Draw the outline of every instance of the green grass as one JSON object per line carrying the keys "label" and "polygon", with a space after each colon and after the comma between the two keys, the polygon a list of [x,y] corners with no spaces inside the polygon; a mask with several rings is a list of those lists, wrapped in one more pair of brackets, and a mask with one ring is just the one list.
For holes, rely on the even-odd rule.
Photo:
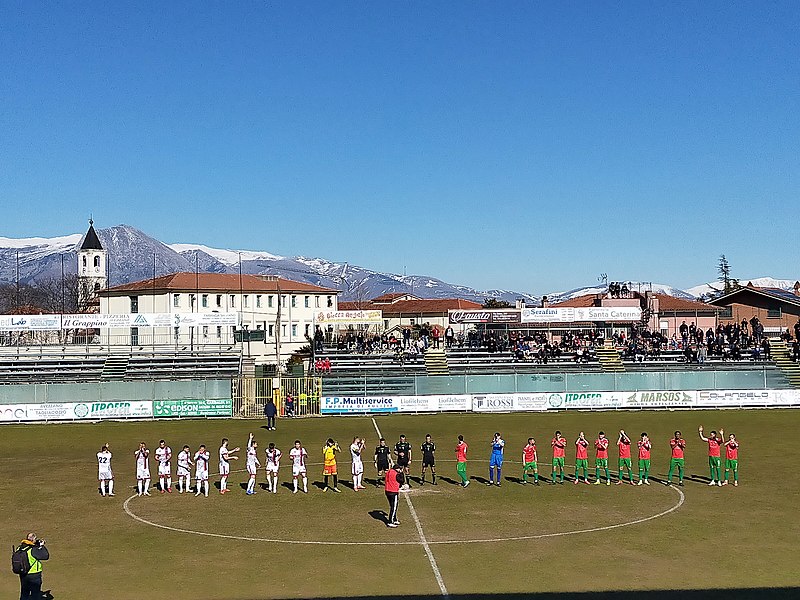
{"label": "green grass", "polygon": [[[469,476],[486,479],[491,434],[499,430],[507,441],[503,488],[486,487],[475,478],[466,490],[444,480],[437,486],[414,487],[410,496],[448,591],[453,595],[634,590],[789,588],[800,586],[800,527],[794,513],[799,491],[792,440],[800,422],[800,412],[789,410],[705,412],[629,412],[478,415],[384,416],[375,419],[391,446],[403,432],[417,449],[427,432],[437,441],[438,476],[455,481],[454,444],[460,432],[470,445]],[[58,599],[101,597],[125,599],[156,597],[234,599],[439,594],[439,589],[405,501],[400,501],[401,528],[389,530],[373,515],[388,508],[381,489],[325,495],[313,484],[308,495],[294,495],[284,486],[276,496],[264,491],[250,498],[237,485],[247,479],[243,471],[231,474],[232,493],[222,497],[213,487],[209,499],[171,495],[132,499],[129,508],[142,518],[168,526],[234,536],[301,541],[414,542],[410,545],[309,545],[206,537],[154,528],[133,520],[121,508],[135,486],[133,453],[141,439],[153,448],[163,436],[177,453],[182,445],[208,444],[213,456],[223,435],[243,447],[249,431],[255,431],[261,452],[271,440],[286,452],[295,438],[301,439],[316,464],[323,441],[331,435],[346,449],[339,470],[346,481],[350,469],[346,448],[355,434],[367,438],[370,455],[378,437],[369,417],[328,417],[279,422],[278,432],[268,432],[256,421],[226,420],[3,426],[0,447],[3,459],[0,523],[8,546],[31,529],[47,539],[53,558],[45,567],[45,586]],[[646,430],[654,443],[652,476],[662,478],[668,465],[668,441],[676,428],[689,440],[684,506],[662,517],[626,527],[567,536],[471,543],[458,540],[528,537],[623,523],[667,510],[680,499],[677,492],[664,486],[519,486],[521,449],[530,434],[538,440],[541,473],[549,477],[550,437],[559,428],[572,444],[580,429],[592,440],[601,428],[614,440],[622,427],[634,438]],[[705,446],[696,434],[698,424],[735,433],[740,440],[740,487],[709,488]],[[117,496],[104,499],[97,494],[95,453],[105,441],[111,442]],[[0,580],[0,597],[13,597],[18,587],[10,568]],[[310,466],[310,482],[321,480],[321,466]],[[286,458],[280,471],[283,482],[291,481]],[[374,478],[372,464],[366,460],[366,478]],[[411,470],[419,475],[419,461]]]}

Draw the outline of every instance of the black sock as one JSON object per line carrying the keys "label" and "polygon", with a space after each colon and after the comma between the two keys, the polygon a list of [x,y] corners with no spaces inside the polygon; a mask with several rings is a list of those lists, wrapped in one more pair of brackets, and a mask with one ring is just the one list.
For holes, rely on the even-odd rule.
{"label": "black sock", "polygon": [[333,475],[333,484],[334,488],[337,488],[338,486],[338,477],[337,475]]}
{"label": "black sock", "polygon": [[432,483],[435,484],[436,482],[436,476],[435,472],[432,472]]}
{"label": "black sock", "polygon": [[324,477],[324,485],[327,489],[328,485],[329,478],[326,474]]}

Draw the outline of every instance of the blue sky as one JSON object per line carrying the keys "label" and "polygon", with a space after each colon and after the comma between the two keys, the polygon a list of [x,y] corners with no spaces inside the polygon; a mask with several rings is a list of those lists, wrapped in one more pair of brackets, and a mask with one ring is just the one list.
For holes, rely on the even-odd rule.
{"label": "blue sky", "polygon": [[3,207],[2,237],[54,236],[83,231],[89,212],[100,227],[126,223],[164,241],[322,257],[386,271],[426,274],[479,288],[501,288],[540,293],[594,283],[602,271],[612,279],[655,281],[685,287],[715,278],[717,257],[725,252],[736,276],[800,278],[797,236],[800,165],[800,6],[797,2],[551,3],[406,2],[402,3],[138,3],[28,3],[0,1],[0,203]]}

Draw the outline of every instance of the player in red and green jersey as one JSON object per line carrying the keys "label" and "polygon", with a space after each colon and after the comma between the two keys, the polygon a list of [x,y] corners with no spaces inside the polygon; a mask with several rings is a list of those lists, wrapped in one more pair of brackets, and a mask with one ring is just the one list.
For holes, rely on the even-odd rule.
{"label": "player in red and green jersey", "polygon": [[553,460],[551,481],[551,485],[557,484],[556,476],[556,472],[559,471],[560,477],[558,484],[564,484],[565,457],[566,439],[562,437],[561,431],[556,431],[554,437],[551,441],[551,445],[553,449]]}
{"label": "player in red and green jersey", "polygon": [[528,472],[533,470],[534,485],[539,485],[537,461],[538,461],[537,452],[534,437],[529,437],[527,443],[527,444],[523,449],[522,457],[523,463],[522,484],[528,484]]}
{"label": "player in red and green jersey", "polygon": [[698,428],[699,437],[704,441],[708,443],[708,454],[710,474],[710,486],[722,485],[721,468],[721,447],[723,443],[724,432],[721,428],[719,436],[716,431],[711,431],[710,437],[706,438],[703,434],[703,425]]}
{"label": "player in red and green jersey", "polygon": [[610,476],[608,468],[608,451],[609,441],[605,436],[604,432],[600,431],[597,438],[594,443],[596,451],[595,480],[594,485],[601,485],[600,474],[600,470],[603,469],[605,473],[606,481],[606,485],[610,485]]}
{"label": "player in red and green jersey", "polygon": [[729,434],[729,440],[725,442],[726,457],[725,468],[725,478],[722,485],[728,485],[728,473],[730,469],[733,473],[734,481],[734,486],[738,486],[738,452],[739,444],[734,434]]}
{"label": "player in red and green jersey", "polygon": [[684,467],[684,454],[686,443],[682,437],[680,431],[675,431],[673,439],[670,440],[671,454],[670,464],[669,468],[667,481],[664,481],[665,485],[671,485],[673,471],[677,469],[679,480],[678,485],[683,487]]}
{"label": "player in red and green jersey", "polygon": [[617,485],[623,484],[623,470],[627,468],[630,485],[634,485],[632,477],[631,443],[630,438],[625,434],[624,430],[620,430],[617,443],[619,454],[618,469],[619,469]]}
{"label": "player in red and green jersey", "polygon": [[651,443],[646,432],[642,432],[640,441],[637,443],[638,449],[638,458],[639,480],[637,485],[649,485],[650,458],[651,454]]}
{"label": "player in red and green jersey", "polygon": [[458,435],[458,442],[455,449],[457,464],[457,473],[461,481],[462,487],[467,487],[469,484],[469,480],[467,476],[466,466],[467,460],[467,454],[468,446],[464,440],[464,435]]}
{"label": "player in red and green jersey", "polygon": [[575,477],[574,483],[579,484],[579,477],[578,473],[582,470],[583,474],[583,482],[588,485],[588,450],[589,442],[585,438],[584,432],[581,431],[578,438],[575,443],[576,447],[576,454]]}

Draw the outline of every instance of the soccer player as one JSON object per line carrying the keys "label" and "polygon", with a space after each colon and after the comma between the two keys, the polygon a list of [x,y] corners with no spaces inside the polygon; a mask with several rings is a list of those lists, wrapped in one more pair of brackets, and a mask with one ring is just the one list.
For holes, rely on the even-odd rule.
{"label": "soccer player", "polygon": [[708,444],[708,454],[710,474],[710,481],[709,485],[713,486],[717,485],[722,486],[721,466],[721,446],[723,445],[724,431],[721,429],[718,435],[716,431],[711,431],[710,437],[707,438],[703,435],[704,429],[702,425],[698,427],[698,432],[701,439]]}
{"label": "soccer player", "polygon": [[537,452],[534,438],[530,437],[527,441],[527,445],[523,449],[522,460],[523,464],[522,481],[523,485],[528,483],[528,472],[533,470],[534,485],[539,485],[537,461],[538,461]]}
{"label": "soccer player", "polygon": [[254,438],[254,434],[250,432],[246,449],[246,467],[249,477],[246,492],[247,495],[252,495],[256,493],[255,488],[257,473],[257,469],[261,466],[257,456],[257,449],[258,445]]}
{"label": "soccer player", "polygon": [[178,489],[179,493],[190,492],[191,490],[191,466],[193,465],[191,452],[189,445],[184,445],[182,451],[178,454],[177,463]]}
{"label": "soccer player", "polygon": [[196,485],[196,492],[195,496],[200,496],[202,492],[208,498],[209,488],[208,482],[209,476],[209,468],[210,454],[207,450],[205,445],[201,444],[194,456]]}
{"label": "soccer player", "polygon": [[421,444],[422,460],[421,481],[421,485],[424,485],[426,468],[430,468],[431,472],[432,484],[436,486],[435,457],[435,444],[432,440],[431,434],[426,434],[425,441]]}
{"label": "soccer player", "polygon": [[138,496],[147,495],[145,496],[150,496],[149,489],[150,484],[149,451],[145,442],[140,442],[139,449],[135,452],[137,475],[137,486]]}
{"label": "soccer player", "polygon": [[495,473],[496,473],[496,484],[499,488],[501,484],[501,475],[502,471],[503,455],[505,443],[499,432],[496,432],[491,443],[491,452],[489,470],[489,480],[486,485],[493,485]]}
{"label": "soccer player", "polygon": [[735,435],[731,433],[729,436],[729,440],[725,442],[726,455],[725,470],[725,478],[722,485],[728,485],[728,474],[730,469],[733,472],[734,486],[738,486],[738,452],[739,444]]}
{"label": "soccer player", "polygon": [[651,449],[652,445],[646,432],[642,432],[640,440],[637,442],[638,450],[638,461],[639,479],[637,485],[649,485],[649,478]]}
{"label": "soccer player", "polygon": [[583,474],[583,482],[588,485],[588,448],[589,442],[585,438],[584,432],[581,431],[578,438],[575,443],[576,447],[576,454],[575,477],[574,484],[579,484],[579,477],[578,473],[582,470]]}
{"label": "soccer player", "polygon": [[363,463],[361,455],[363,451],[365,443],[361,438],[355,437],[350,447],[351,457],[351,471],[353,478],[353,487],[354,491],[366,489],[365,487],[361,485],[363,474]]}
{"label": "soccer player", "polygon": [[594,485],[601,485],[600,470],[603,469],[605,473],[607,487],[611,482],[608,467],[608,451],[609,441],[605,436],[604,432],[600,431],[597,438],[594,443],[596,451],[595,480]]}
{"label": "soccer player", "polygon": [[166,491],[172,494],[171,465],[171,461],[172,451],[170,447],[166,445],[166,441],[162,439],[155,451],[155,457],[158,462],[159,482],[160,491],[162,494]]}
{"label": "soccer player", "polygon": [[389,505],[389,513],[387,519],[387,526],[391,528],[396,528],[400,524],[397,518],[397,512],[399,496],[399,491],[404,481],[404,477],[402,472],[402,468],[399,464],[388,470],[387,470],[385,482],[385,492]]}
{"label": "soccer player", "polygon": [[624,431],[620,429],[617,444],[619,453],[618,470],[618,478],[617,485],[621,485],[624,480],[623,470],[627,468],[630,485],[635,485],[632,477],[631,440]]}
{"label": "soccer player", "polygon": [[400,435],[399,441],[395,444],[394,452],[397,458],[395,463],[403,468],[404,482],[401,489],[410,489],[410,482],[409,469],[411,462],[412,446],[406,439],[406,435]]}
{"label": "soccer player", "polygon": [[223,438],[219,450],[219,470],[221,478],[220,483],[220,493],[223,494],[228,493],[227,482],[230,471],[230,460],[238,460],[238,457],[234,454],[240,450],[238,446],[232,450],[228,450],[228,438]]}
{"label": "soccer player", "polygon": [[[273,493],[277,493],[278,485],[278,474],[280,465],[280,461],[282,454],[280,450],[276,448],[275,443],[270,442],[266,453],[266,463],[265,467],[268,490]],[[297,474],[294,477],[294,491],[297,492]],[[303,470],[304,488],[304,492],[307,486],[306,481],[305,470]],[[305,469],[305,462],[301,453],[301,461],[303,469]],[[293,455],[290,450],[290,457]],[[300,448],[304,454],[304,449]]]}
{"label": "soccer player", "polygon": [[565,457],[566,439],[562,437],[561,431],[556,431],[554,437],[551,441],[551,445],[553,450],[553,460],[551,480],[551,486],[557,483],[556,476],[557,470],[560,475],[559,484],[563,484],[565,475]]}
{"label": "soccer player", "polygon": [[293,493],[298,493],[298,477],[302,475],[303,487],[303,492],[307,494],[307,471],[306,467],[307,455],[306,449],[302,447],[300,440],[295,440],[294,446],[290,451],[289,455],[292,462],[293,484]]}
{"label": "soccer player", "polygon": [[[341,451],[337,442],[329,437],[325,445],[322,450],[323,454],[323,467],[324,487],[323,492],[326,492],[330,489],[339,494],[336,458],[336,454]],[[333,487],[329,489],[329,477],[332,476],[333,482]]]}
{"label": "soccer player", "polygon": [[381,437],[379,441],[379,444],[376,448],[374,454],[374,462],[377,473],[378,480],[376,486],[381,484],[380,478],[385,477],[386,472],[391,468],[391,449],[387,446],[385,438]]}
{"label": "soccer player", "polygon": [[107,442],[97,454],[98,464],[98,479],[100,483],[100,488],[102,496],[107,496],[106,487],[108,487],[108,496],[112,497],[114,496],[113,489],[113,475],[111,465],[112,454],[109,450],[109,445]]}
{"label": "soccer player", "polygon": [[458,434],[458,442],[455,449],[457,464],[457,473],[461,481],[462,487],[466,488],[470,483],[468,478],[466,469],[468,445],[465,443],[463,435]]}
{"label": "soccer player", "polygon": [[670,440],[671,453],[671,457],[667,480],[664,485],[672,485],[672,475],[674,470],[677,470],[679,479],[678,485],[683,487],[684,467],[684,455],[686,443],[682,437],[680,431],[675,431],[673,439]]}

